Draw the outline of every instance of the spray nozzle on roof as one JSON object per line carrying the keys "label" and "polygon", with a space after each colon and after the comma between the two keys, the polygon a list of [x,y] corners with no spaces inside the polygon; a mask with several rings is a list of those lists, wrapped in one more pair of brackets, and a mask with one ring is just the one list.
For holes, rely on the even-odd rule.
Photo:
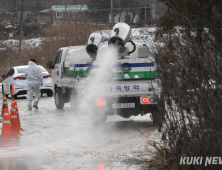
{"label": "spray nozzle on roof", "polygon": [[[114,27],[111,33],[111,37],[108,42],[109,48],[112,45],[116,45],[118,46],[119,54],[122,57],[128,56],[136,50],[136,46],[130,38],[131,33],[131,29],[129,25],[125,23],[117,23]],[[133,46],[133,50],[129,52],[129,49],[124,45],[128,42],[130,42]]]}
{"label": "spray nozzle on roof", "polygon": [[103,39],[101,34],[97,33],[92,33],[89,38],[88,40],[88,44],[86,48],[87,53],[89,54],[91,58],[95,58],[96,56],[99,44],[102,42],[102,38]]}
{"label": "spray nozzle on roof", "polygon": [[108,44],[109,46],[113,44],[116,44],[118,47],[120,52],[121,51],[122,51],[131,34],[131,29],[129,25],[125,23],[117,23],[114,27],[111,33],[111,38],[109,39]]}

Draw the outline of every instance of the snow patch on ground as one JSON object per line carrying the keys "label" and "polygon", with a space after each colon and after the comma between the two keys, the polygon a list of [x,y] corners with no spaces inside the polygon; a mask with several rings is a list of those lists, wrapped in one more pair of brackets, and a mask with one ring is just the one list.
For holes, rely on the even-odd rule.
{"label": "snow patch on ground", "polygon": [[[149,43],[153,41],[155,37],[154,35],[156,30],[156,28],[154,27],[152,28],[133,28],[132,31],[131,39],[134,40],[144,43]],[[22,48],[24,49],[28,49],[28,50],[32,48],[38,47],[41,43],[42,40],[46,38],[34,38],[36,39],[32,39],[24,40],[22,42]],[[3,45],[5,45],[9,47],[11,47],[15,50],[18,50],[19,44],[19,40],[9,39],[11,40],[7,40],[3,41]],[[104,39],[104,40],[108,40],[111,36],[111,30],[102,30],[97,32],[101,33]]]}
{"label": "snow patch on ground", "polygon": [[[35,38],[37,39],[33,39],[23,40],[22,42],[22,46],[23,50],[24,48],[29,50],[29,49],[37,47],[40,45],[42,40],[39,38]],[[15,40],[11,39],[12,40],[7,40],[3,42],[3,45],[5,45],[9,47],[11,47],[15,49],[17,49],[19,46],[19,40]]]}
{"label": "snow patch on ground", "polygon": [[[142,42],[149,42],[155,38],[154,35],[157,28],[155,27],[151,28],[133,28],[132,31],[131,39],[134,40],[140,40]],[[97,32],[103,35],[102,36],[105,38],[103,39],[109,39],[111,36],[111,30],[102,30],[100,31]]]}
{"label": "snow patch on ground", "polygon": [[8,29],[6,28],[12,28],[14,26],[11,25],[9,25],[4,28]]}

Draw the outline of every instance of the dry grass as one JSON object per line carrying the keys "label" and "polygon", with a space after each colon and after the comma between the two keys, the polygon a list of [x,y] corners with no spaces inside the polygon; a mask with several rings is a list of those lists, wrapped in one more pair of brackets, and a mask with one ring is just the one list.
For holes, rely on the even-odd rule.
{"label": "dry grass", "polygon": [[31,58],[36,58],[37,62],[42,66],[46,67],[47,61],[54,61],[54,58],[59,48],[71,46],[82,45],[86,44],[89,36],[92,32],[101,30],[102,29],[108,29],[110,26],[102,25],[91,25],[83,23],[78,23],[74,20],[69,20],[54,26],[52,25],[44,29],[45,37],[41,37],[41,44],[36,47],[34,45],[28,48],[28,46],[23,42],[21,53],[19,56],[18,51],[19,44],[10,44],[5,46],[6,50],[4,51],[0,51],[1,62],[0,65],[0,75],[5,74],[9,71],[11,67],[18,65],[26,65]]}

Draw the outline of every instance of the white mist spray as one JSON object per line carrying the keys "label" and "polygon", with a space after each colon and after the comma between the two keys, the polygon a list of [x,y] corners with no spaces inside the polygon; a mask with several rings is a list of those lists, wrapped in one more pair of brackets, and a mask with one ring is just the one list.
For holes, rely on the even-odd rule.
{"label": "white mist spray", "polygon": [[90,81],[89,94],[99,93],[100,92],[104,92],[105,89],[106,91],[106,86],[114,77],[113,78],[114,72],[114,68],[113,68],[116,62],[116,59],[118,55],[118,47],[115,45],[111,45],[108,49],[107,47],[107,52],[105,56],[98,56],[98,58],[95,62],[96,68],[91,71],[91,74],[92,76]]}
{"label": "white mist spray", "polygon": [[[105,52],[102,53],[98,52],[97,59],[93,62],[93,66],[90,72],[88,79],[87,88],[87,92],[81,100],[80,103],[85,103],[87,100],[87,107],[83,105],[82,104],[77,112],[82,113],[86,111],[90,114],[91,119],[94,119],[93,115],[96,115],[99,110],[100,110],[101,107],[107,107],[105,106],[96,106],[97,104],[97,100],[99,99],[103,99],[105,93],[109,93],[111,92],[109,88],[110,87],[114,77],[115,71],[116,60],[119,54],[117,45],[112,45],[105,47]],[[102,113],[100,114],[104,114],[106,113]],[[88,107],[91,106],[93,107]]]}

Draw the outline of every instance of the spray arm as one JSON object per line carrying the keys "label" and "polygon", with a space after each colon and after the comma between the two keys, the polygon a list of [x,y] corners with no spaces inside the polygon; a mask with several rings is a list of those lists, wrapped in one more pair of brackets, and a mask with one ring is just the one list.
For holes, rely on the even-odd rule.
{"label": "spray arm", "polygon": [[133,46],[133,50],[127,53],[129,54],[129,55],[135,51],[136,50],[136,46],[134,42],[130,39],[128,41],[129,43],[130,41]]}
{"label": "spray arm", "polygon": [[92,33],[89,38],[88,41],[88,45],[86,47],[86,51],[90,56],[90,58],[95,59],[96,59],[96,55],[97,55],[98,48],[103,39],[101,34],[97,33]]}

